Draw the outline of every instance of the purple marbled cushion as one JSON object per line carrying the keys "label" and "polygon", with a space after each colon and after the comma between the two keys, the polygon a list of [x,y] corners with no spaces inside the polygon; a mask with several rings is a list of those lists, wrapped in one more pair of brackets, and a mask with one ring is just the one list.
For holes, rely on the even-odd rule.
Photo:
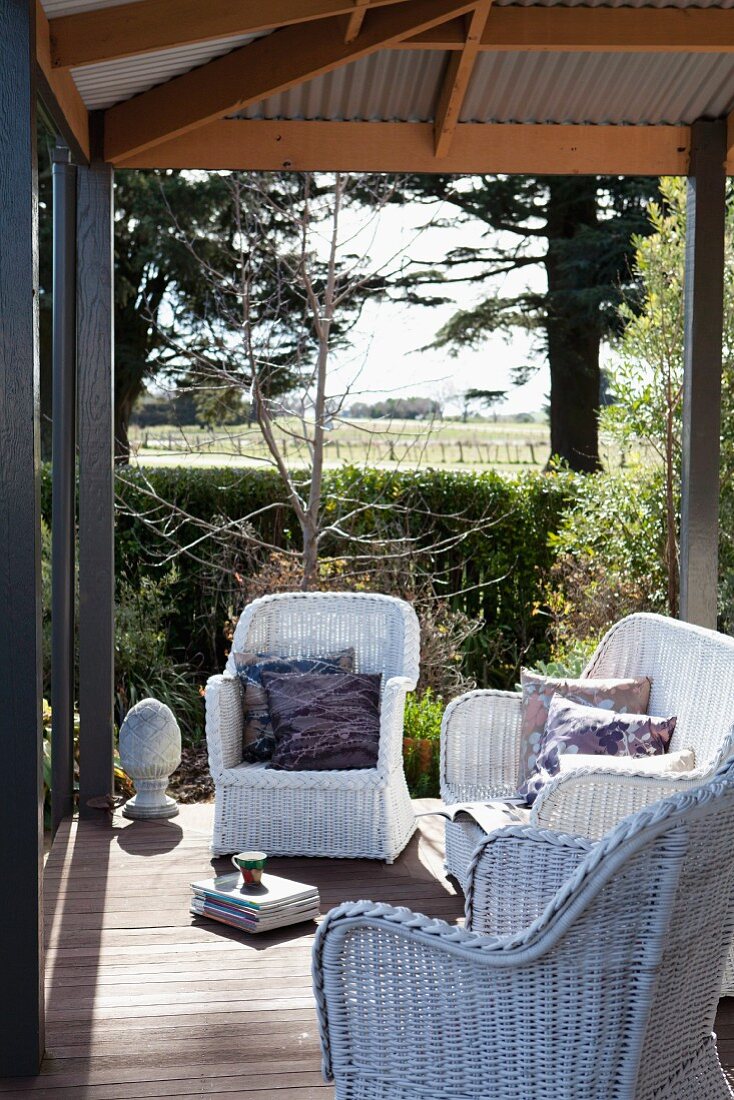
{"label": "purple marbled cushion", "polygon": [[522,700],[521,745],[519,780],[523,783],[534,773],[548,717],[548,713],[552,698],[556,694],[590,706],[606,708],[609,712],[642,714],[647,712],[652,681],[648,677],[614,678],[583,678],[573,679],[548,677],[522,668],[521,673]]}
{"label": "purple marbled cushion", "polygon": [[248,763],[259,762],[270,759],[275,746],[275,741],[263,679],[264,673],[301,674],[318,673],[322,675],[354,671],[355,648],[349,648],[321,657],[283,657],[273,654],[245,652],[233,654],[237,675],[243,687],[245,714],[243,760]]}
{"label": "purple marbled cushion", "polygon": [[676,724],[676,717],[661,718],[644,714],[614,713],[606,709],[582,705],[557,694],[551,700],[546,727],[537,759],[535,771],[520,787],[518,795],[532,805],[545,783],[560,770],[559,756],[566,753],[636,757],[662,754],[666,751]]}
{"label": "purple marbled cushion", "polygon": [[263,677],[276,744],[269,767],[282,770],[338,770],[374,768],[377,762],[380,731],[380,675],[343,673],[326,676],[315,674],[290,675],[265,672]]}

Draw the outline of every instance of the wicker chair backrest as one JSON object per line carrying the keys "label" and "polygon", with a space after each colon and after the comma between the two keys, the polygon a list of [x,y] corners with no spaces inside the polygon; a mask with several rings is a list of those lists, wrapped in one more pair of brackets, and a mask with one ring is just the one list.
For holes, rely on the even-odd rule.
{"label": "wicker chair backrest", "polygon": [[585,677],[621,677],[648,675],[652,681],[649,712],[659,716],[677,715],[678,721],[670,746],[671,750],[693,748],[697,767],[717,764],[729,758],[734,751],[734,639],[684,622],[648,613],[638,613],[621,620],[605,636],[584,672]]}
{"label": "wicker chair backrest", "polygon": [[[233,652],[273,653],[282,656],[322,656],[350,647],[355,649],[355,671],[382,674],[385,680],[395,676],[406,676],[412,681],[417,680],[419,661],[419,628],[413,608],[404,601],[380,594],[309,592],[280,594],[257,599],[245,608],[235,631],[232,648]],[[227,670],[234,671],[231,656]]]}

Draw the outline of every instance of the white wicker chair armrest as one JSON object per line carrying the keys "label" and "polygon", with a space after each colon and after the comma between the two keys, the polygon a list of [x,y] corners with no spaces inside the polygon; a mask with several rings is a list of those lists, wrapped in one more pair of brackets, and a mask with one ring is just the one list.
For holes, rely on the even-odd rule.
{"label": "white wicker chair armrest", "polygon": [[380,742],[377,768],[387,774],[401,764],[403,752],[404,711],[407,692],[415,689],[415,682],[407,677],[399,676],[388,679],[383,685],[380,714]]}
{"label": "white wicker chair armrest", "polygon": [[225,770],[239,765],[242,761],[243,746],[244,714],[241,688],[238,679],[222,674],[209,677],[205,690],[207,747],[211,774],[215,781],[221,778]]}
{"label": "white wicker chair armrest", "polygon": [[[563,1021],[582,1019],[588,1000],[587,957],[603,966],[609,952],[603,929],[591,919],[582,930],[578,921],[625,859],[624,847],[601,868],[590,852],[530,926],[510,936],[491,936],[465,930],[404,909],[367,901],[346,903],[328,913],[315,937],[312,970],[323,1058],[322,1066],[325,1080],[353,1078],[355,1072],[381,1084],[366,1096],[430,1096],[434,1099],[510,1093],[497,1057],[504,1047],[501,1036],[527,1035],[529,1006],[546,1002],[543,1019],[547,1020],[549,989],[564,987]],[[553,1028],[539,1027],[533,1058],[540,1062],[556,1041]],[[623,997],[614,1004],[614,1010],[624,1013]],[[561,941],[569,950],[558,952]]]}
{"label": "white wicker chair armrest", "polygon": [[699,786],[715,774],[717,768],[708,766],[689,771],[662,776],[628,773],[618,773],[600,768],[583,768],[553,777],[542,789],[532,808],[530,823],[538,828],[587,837],[593,840],[600,839],[614,826],[631,814],[672,794],[681,793]]}
{"label": "white wicker chair armrest", "polygon": [[594,845],[586,839],[537,829],[527,824],[504,828],[488,836],[476,849],[469,867],[466,891],[466,927],[473,931],[498,936],[513,935],[532,924],[564,883],[572,874]]}
{"label": "white wicker chair armrest", "polygon": [[[578,1052],[578,1035],[586,1027],[605,1032],[599,1049],[624,1051],[614,1043],[639,992],[634,982],[618,983],[620,966],[652,975],[660,964],[668,933],[666,900],[675,897],[686,833],[680,833],[681,845],[656,844],[685,814],[706,816],[717,797],[731,793],[731,768],[719,781],[700,787],[693,799],[685,793],[648,807],[616,827],[597,844],[512,827],[522,845],[535,846],[547,863],[553,845],[566,855],[570,872],[529,926],[501,937],[461,929],[407,910],[366,901],[346,903],[327,914],[314,942],[313,975],[326,1079],[370,1081],[362,1096],[431,1096],[434,1100],[483,1095],[518,1095],[517,1051],[504,1060],[506,1036],[533,1034],[532,1065],[543,1065],[545,1057],[559,1058],[558,1042],[568,1034],[562,1064]],[[619,1080],[619,1071],[636,1074],[638,1050],[632,1045],[627,1064],[612,1065],[606,1085]],[[620,912],[624,912],[626,932],[610,950],[610,929],[618,929]],[[589,975],[593,973],[600,998],[590,997]],[[603,996],[607,974],[614,988],[613,996]],[[650,996],[650,987],[642,989],[643,1009]],[[558,1013],[558,1026],[548,1026],[553,1013]],[[486,846],[503,844],[493,835]],[[597,1088],[595,1095],[612,1094]]]}
{"label": "white wicker chair armrest", "polygon": [[514,796],[518,785],[521,721],[521,695],[515,691],[477,690],[463,695],[452,701],[446,709],[441,728],[441,796],[446,803],[487,800]]}

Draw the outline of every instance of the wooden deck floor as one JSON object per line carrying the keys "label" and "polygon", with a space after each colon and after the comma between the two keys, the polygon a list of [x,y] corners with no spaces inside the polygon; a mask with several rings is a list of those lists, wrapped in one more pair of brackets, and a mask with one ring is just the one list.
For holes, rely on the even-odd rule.
{"label": "wooden deck floor", "polygon": [[[130,1100],[145,1097],[223,1096],[253,1100],[326,1100],[334,1091],[321,1081],[316,1023],[310,987],[310,954],[314,925],[305,924],[252,938],[193,917],[188,913],[189,879],[228,869],[228,861],[211,859],[208,846],[212,806],[184,806],[179,817],[169,822],[129,822],[117,816],[111,827],[87,823],[61,827],[46,869],[48,1054],[38,1078],[0,1081],[3,1100],[13,1096],[70,1100]],[[344,899],[386,900],[451,920],[461,917],[463,904],[443,878],[440,818],[423,820],[421,833],[392,868],[368,861],[272,860],[273,870],[320,886],[323,911]],[[722,1003],[718,1024],[722,1057],[734,1067],[734,1001]]]}

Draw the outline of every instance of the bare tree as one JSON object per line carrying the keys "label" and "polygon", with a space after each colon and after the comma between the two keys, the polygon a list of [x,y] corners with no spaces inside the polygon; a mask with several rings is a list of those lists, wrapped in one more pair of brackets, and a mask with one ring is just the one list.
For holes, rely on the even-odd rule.
{"label": "bare tree", "polygon": [[[175,354],[172,377],[221,413],[228,407],[247,405],[266,447],[269,463],[278,473],[301,531],[302,588],[312,587],[317,578],[320,549],[324,540],[346,537],[348,525],[367,506],[357,499],[330,499],[325,509],[323,495],[325,462],[330,430],[344,420],[346,408],[358,391],[360,367],[343,362],[351,333],[369,300],[387,295],[393,282],[410,264],[404,244],[376,265],[369,259],[384,209],[393,196],[394,183],[382,177],[304,174],[274,181],[270,175],[234,173],[227,177],[232,226],[227,261],[222,263],[222,241],[213,251],[204,237],[191,238],[171,211],[171,223],[181,243],[198,261],[211,306],[196,330],[176,328],[175,318],[164,334]],[[359,427],[369,442],[395,433],[393,426],[364,424]],[[403,459],[428,445],[429,433],[424,429],[415,439],[403,440]]]}

